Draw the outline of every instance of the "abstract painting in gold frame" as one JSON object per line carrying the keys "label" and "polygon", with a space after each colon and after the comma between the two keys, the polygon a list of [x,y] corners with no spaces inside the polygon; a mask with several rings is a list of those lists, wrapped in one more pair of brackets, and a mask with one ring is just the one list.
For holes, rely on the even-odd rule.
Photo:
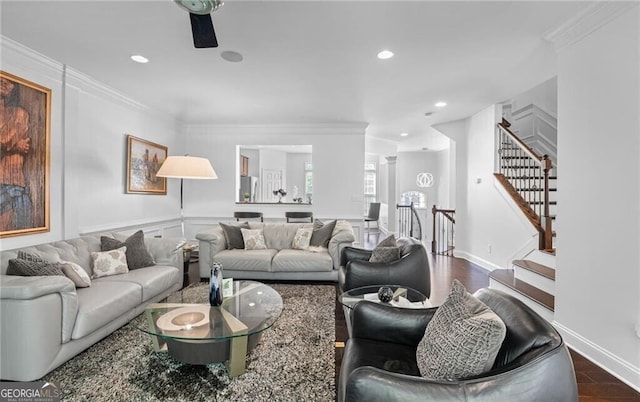
{"label": "abstract painting in gold frame", "polygon": [[167,157],[168,151],[167,147],[129,135],[127,135],[127,180],[126,193],[167,195],[167,189],[166,178],[162,178],[155,176],[158,170]]}
{"label": "abstract painting in gold frame", "polygon": [[42,86],[4,71],[0,71],[0,238],[46,232],[50,231],[50,132],[51,110],[51,90]]}

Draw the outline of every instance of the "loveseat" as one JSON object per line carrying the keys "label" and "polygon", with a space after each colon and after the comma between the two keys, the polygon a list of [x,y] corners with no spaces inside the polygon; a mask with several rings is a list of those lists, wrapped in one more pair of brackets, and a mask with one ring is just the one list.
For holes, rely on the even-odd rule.
{"label": "loveseat", "polygon": [[[221,223],[213,228],[197,234],[196,237],[199,241],[199,269],[201,278],[209,278],[212,261],[223,266],[223,277],[228,278],[266,280],[302,280],[337,281],[340,264],[340,256],[343,248],[352,245],[355,240],[353,229],[347,221],[338,219],[324,246],[311,246],[306,249],[293,249],[293,243],[299,228],[314,228],[314,236],[317,230],[322,230],[317,223],[294,223],[258,222],[244,223],[249,229],[262,231],[266,247],[265,249],[249,250],[242,248],[230,248]],[[332,221],[327,221],[326,225],[332,225]]]}
{"label": "loveseat", "polygon": [[[183,241],[178,239],[158,238],[144,238],[143,242],[155,265],[140,268],[121,274],[91,278],[89,287],[77,287],[69,277],[62,275],[34,276],[7,275],[9,260],[16,259],[20,251],[55,264],[65,260],[77,264],[91,277],[94,273],[92,252],[101,252],[101,235],[92,235],[12,250],[3,250],[0,255],[1,264],[0,293],[0,378],[4,380],[31,381],[38,379],[119,328],[144,311],[147,304],[159,301],[182,287],[183,275]],[[103,236],[125,241],[128,237],[119,233]]]}

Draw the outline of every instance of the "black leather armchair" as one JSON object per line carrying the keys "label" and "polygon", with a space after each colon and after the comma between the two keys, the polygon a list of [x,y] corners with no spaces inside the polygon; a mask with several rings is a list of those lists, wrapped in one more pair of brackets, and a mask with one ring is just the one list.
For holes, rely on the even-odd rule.
{"label": "black leather armchair", "polygon": [[353,332],[345,347],[340,374],[338,393],[338,402],[373,401],[554,401],[572,402],[578,400],[575,373],[569,352],[561,337],[553,326],[516,298],[494,289],[480,289],[475,295],[492,309],[504,322],[507,329],[506,336],[493,367],[489,372],[474,377],[451,380],[433,380],[421,377],[416,360],[416,349],[436,308],[419,310],[401,309],[369,302],[358,302],[353,311]]}
{"label": "black leather armchair", "polygon": [[429,297],[431,289],[429,264],[425,248],[419,241],[411,238],[398,238],[397,243],[400,248],[401,259],[390,263],[368,262],[373,251],[350,247],[344,247],[341,256],[341,266],[339,272],[339,290],[343,292],[358,287],[374,285],[402,285],[412,288]]}

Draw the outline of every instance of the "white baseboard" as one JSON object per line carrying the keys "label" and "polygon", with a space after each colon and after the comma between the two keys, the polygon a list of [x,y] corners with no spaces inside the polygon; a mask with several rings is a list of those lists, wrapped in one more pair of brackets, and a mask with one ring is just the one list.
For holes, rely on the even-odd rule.
{"label": "white baseboard", "polygon": [[552,323],[560,333],[567,345],[586,358],[640,393],[640,368],[608,351],[564,326],[556,321]]}
{"label": "white baseboard", "polygon": [[505,268],[483,259],[467,252],[462,250],[454,249],[454,256],[458,258],[462,258],[472,263],[477,265],[486,270],[490,272],[496,269],[503,269]]}

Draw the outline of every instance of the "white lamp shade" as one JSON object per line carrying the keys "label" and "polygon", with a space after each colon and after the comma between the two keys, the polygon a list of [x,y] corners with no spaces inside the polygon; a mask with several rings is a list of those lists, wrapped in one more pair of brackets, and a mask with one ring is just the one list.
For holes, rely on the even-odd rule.
{"label": "white lamp shade", "polygon": [[216,179],[217,176],[209,160],[205,158],[189,156],[168,156],[163,163],[155,176],[170,178],[195,179]]}

